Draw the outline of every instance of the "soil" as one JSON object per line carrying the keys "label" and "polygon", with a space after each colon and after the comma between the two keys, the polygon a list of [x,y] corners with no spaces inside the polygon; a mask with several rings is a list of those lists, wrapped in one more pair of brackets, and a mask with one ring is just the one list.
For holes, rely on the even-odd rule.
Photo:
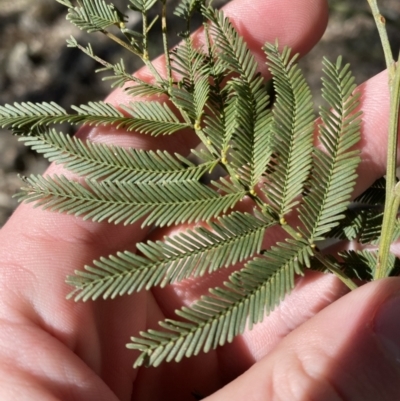
{"label": "soil", "polygon": [[[72,104],[80,104],[104,98],[110,90],[109,85],[101,80],[101,76],[92,72],[98,67],[93,61],[76,49],[67,48],[64,41],[72,35],[82,43],[88,42],[88,35],[80,31],[65,20],[65,7],[53,0],[0,0],[0,103],[54,101],[66,108]],[[356,0],[330,0],[331,16],[327,31],[319,44],[301,63],[315,96],[316,102],[320,101],[319,88],[320,90],[321,61],[324,55],[334,60],[341,53],[345,61],[351,63],[357,82],[361,83],[384,68],[382,52],[375,26],[368,12],[366,1]],[[21,183],[19,175],[39,174],[45,170],[47,163],[20,143],[9,132],[0,129],[0,227],[16,207],[16,202],[11,196],[17,192]],[[400,46],[400,2],[396,0],[382,0],[382,11],[388,22],[389,35],[396,53]],[[97,54],[111,61],[116,61],[125,56],[125,51],[100,34],[92,34],[90,40]],[[127,69],[133,71],[141,66],[137,60],[132,59],[125,62]],[[130,12],[130,28],[139,23],[137,14]],[[154,56],[161,51],[161,44],[155,41],[152,46]],[[122,9],[127,0],[115,0],[114,3]],[[177,31],[180,29],[177,21],[172,20],[170,25]],[[221,5],[225,1],[219,1],[214,3]]]}

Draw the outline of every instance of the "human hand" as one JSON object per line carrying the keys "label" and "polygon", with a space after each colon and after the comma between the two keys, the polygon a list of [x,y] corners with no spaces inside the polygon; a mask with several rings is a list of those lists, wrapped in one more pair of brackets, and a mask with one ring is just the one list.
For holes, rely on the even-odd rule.
{"label": "human hand", "polygon": [[[135,250],[135,244],[148,238],[149,233],[137,224],[122,228],[110,224],[85,222],[75,217],[40,211],[23,204],[0,232],[0,256],[2,273],[0,279],[0,399],[5,401],[20,399],[47,401],[114,400],[192,400],[191,393],[210,394],[235,378],[254,364],[245,374],[212,396],[210,400],[276,399],[283,400],[399,400],[400,388],[396,388],[399,372],[394,355],[387,353],[374,330],[380,331],[385,325],[375,315],[384,302],[397,294],[400,288],[398,278],[369,284],[323,309],[347,291],[334,277],[311,273],[302,278],[293,292],[264,322],[223,348],[174,364],[165,364],[156,369],[132,369],[135,353],[124,348],[130,336],[171,315],[175,309],[196,299],[205,289],[223,280],[228,271],[221,271],[207,279],[189,280],[165,288],[112,300],[76,304],[64,299],[69,289],[64,283],[66,275],[97,258],[124,249]],[[318,40],[326,27],[327,9],[324,0],[236,1],[226,7],[226,13],[259,59],[261,72],[267,74],[261,49],[265,41],[274,41],[277,36],[281,44],[291,46],[295,52],[306,53]],[[359,169],[360,179],[355,190],[359,193],[384,173],[388,106],[386,75],[380,74],[361,87],[364,117],[361,147],[363,161]],[[185,154],[196,145],[195,138],[177,134],[172,137],[153,138],[102,128],[90,130],[84,129],[78,135],[96,141],[146,149],[163,149]],[[118,104],[128,101],[127,95],[118,90],[108,97],[107,102]],[[171,235],[180,228],[151,232],[151,237]],[[151,79],[145,69],[137,73],[143,79]],[[61,172],[61,166],[51,166],[49,173]],[[396,326],[389,326],[389,333],[397,336]],[[388,302],[395,316],[395,306]]]}

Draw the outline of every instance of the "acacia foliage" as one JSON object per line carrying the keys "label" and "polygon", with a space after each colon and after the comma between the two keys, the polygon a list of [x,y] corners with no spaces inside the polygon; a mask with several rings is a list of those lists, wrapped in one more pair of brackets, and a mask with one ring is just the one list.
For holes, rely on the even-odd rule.
{"label": "acacia foliage", "polygon": [[[60,176],[33,176],[26,178],[18,199],[46,209],[117,224],[132,224],[142,219],[142,226],[166,226],[195,222],[201,225],[164,240],[137,244],[138,253],[123,251],[99,258],[66,279],[74,288],[69,297],[79,300],[116,297],[205,275],[241,262],[243,267],[231,274],[221,287],[213,288],[192,305],[176,311],[177,317],[160,322],[160,330],[150,329],[133,337],[127,347],[141,351],[135,365],[157,366],[164,361],[177,361],[224,344],[262,320],[293,289],[296,276],[303,275],[305,270],[332,271],[342,279],[367,278],[373,256],[355,252],[343,254],[341,260],[323,255],[317,246],[320,241],[330,238],[363,239],[369,234],[375,241],[381,220],[370,212],[384,201],[378,184],[358,199],[359,208],[349,208],[360,157],[354,146],[360,139],[359,95],[354,93],[354,80],[348,66],[339,58],[334,62],[324,59],[322,90],[326,105],[320,108],[320,124],[316,127],[310,90],[290,48],[279,49],[278,43],[265,45],[266,62],[271,73],[274,99],[271,103],[269,86],[258,72],[258,66],[246,43],[223,13],[204,0],[183,0],[174,12],[186,21],[182,44],[165,54],[167,75],[157,71],[148,59],[148,36],[157,19],[148,22],[148,13],[157,5],[155,0],[129,0],[128,7],[142,14],[143,30],[137,33],[126,28],[127,17],[113,5],[101,0],[57,0],[69,9],[67,19],[84,31],[104,33],[142,59],[155,77],[151,84],[126,73],[123,61],[114,64],[97,57],[90,44],[82,47],[75,38],[68,39],[68,46],[79,48],[102,65],[101,70],[113,84],[142,99],[119,107],[102,102],[73,106],[70,113],[54,103],[23,103],[0,106],[0,126],[10,128],[24,144],[75,173],[79,180]],[[162,151],[148,151],[96,144],[78,139],[57,131],[54,126],[61,123],[112,126],[152,136],[172,135],[183,130],[192,131],[203,145],[189,156]],[[205,47],[195,47],[189,33],[191,17],[197,12],[204,18]],[[278,226],[286,232],[287,239],[264,250],[263,237]],[[254,203],[251,213],[235,212],[235,205],[246,197]],[[224,172],[206,185],[203,177],[217,169]],[[160,16],[165,27],[165,0]],[[117,28],[124,39],[111,33]],[[393,271],[398,269],[393,258]]]}

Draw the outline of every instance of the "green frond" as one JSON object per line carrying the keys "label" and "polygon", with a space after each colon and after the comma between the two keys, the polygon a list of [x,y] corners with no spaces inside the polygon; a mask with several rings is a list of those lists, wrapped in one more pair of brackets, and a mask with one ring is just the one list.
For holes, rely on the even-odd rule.
{"label": "green frond", "polygon": [[130,132],[134,130],[140,133],[149,134],[153,136],[164,135],[170,135],[182,129],[189,127],[189,124],[181,123],[167,104],[154,101],[147,101],[143,102],[133,102],[128,105],[123,105],[119,106],[129,115],[126,118],[118,109],[111,105],[103,102],[90,102],[86,105],[82,105],[78,107],[72,106],[73,109],[78,113],[75,117],[70,119],[69,122],[77,121],[89,125],[107,125],[112,124],[119,128],[123,128]]}
{"label": "green frond", "polygon": [[174,11],[174,15],[184,19],[184,20],[189,21],[194,12],[200,10],[202,5],[204,5],[205,1],[206,0],[181,0],[181,1],[178,5]]}
{"label": "green frond", "polygon": [[[258,184],[261,177],[264,173],[272,153],[270,144],[271,140],[271,127],[272,117],[268,107],[269,103],[269,98],[263,83],[262,78],[256,78],[248,85],[245,83],[233,80],[230,85],[235,92],[234,116],[226,115],[227,134],[224,138],[224,143],[226,150],[230,157],[230,163],[235,173],[240,176],[240,181],[251,190]],[[229,105],[226,111],[229,111]]]}
{"label": "green frond", "polygon": [[352,240],[356,240],[362,243],[376,240],[380,235],[380,229],[382,222],[382,214],[379,210],[358,207],[355,203],[345,212],[344,217],[340,222],[338,226],[334,227],[328,235],[334,238]]}
{"label": "green frond", "polygon": [[61,176],[49,177],[31,176],[25,179],[26,184],[16,196],[22,202],[35,202],[35,206],[40,206],[46,209],[72,214],[94,221],[106,221],[116,223],[131,224],[146,216],[142,226],[155,224],[159,227],[182,223],[188,223],[211,219],[225,212],[232,207],[245,196],[245,192],[231,185],[220,184],[219,188],[223,188],[225,192],[222,196],[212,189],[194,180],[190,180],[178,182],[174,181],[154,183],[139,183],[86,180],[84,185]]}
{"label": "green frond", "polygon": [[210,295],[204,296],[190,307],[185,307],[175,312],[185,321],[168,319],[159,323],[166,331],[149,330],[145,332],[140,332],[140,337],[133,337],[127,347],[139,350],[141,354],[136,361],[134,366],[138,367],[144,364],[150,366],[157,366],[164,361],[179,361],[184,357],[195,355],[202,351],[206,352],[233,340],[235,336],[243,333],[247,325],[250,329],[253,324],[262,321],[265,315],[274,309],[274,308],[294,286],[295,271],[308,263],[312,251],[307,243],[296,241],[290,243],[280,244],[262,257],[248,263],[244,269],[231,275],[229,281],[225,283],[224,288],[217,288],[210,290]]}
{"label": "green frond", "polygon": [[274,165],[273,170],[267,177],[267,182],[263,188],[277,216],[281,219],[299,203],[298,197],[303,191],[305,183],[308,178],[312,164],[314,118],[312,98],[310,90],[301,71],[296,63],[297,56],[292,57],[290,50],[286,46],[280,54],[277,44],[266,44],[265,51],[268,58],[268,66],[272,74],[276,98],[273,110],[272,139],[272,147],[274,154]]}
{"label": "green frond", "polygon": [[320,108],[322,123],[319,127],[320,133],[320,140],[325,149],[325,153],[317,148],[314,153],[315,157],[308,193],[300,210],[300,218],[304,225],[307,233],[305,234],[312,242],[324,239],[327,233],[334,227],[338,225],[340,220],[344,218],[344,214],[349,204],[356,177],[356,169],[360,160],[359,151],[350,149],[360,140],[360,117],[361,113],[356,111],[359,104],[359,94],[352,94],[355,87],[351,73],[348,66],[342,67],[341,58],[334,64],[324,59],[324,70],[326,77],[323,81],[323,95],[329,104],[330,108]]}
{"label": "green frond", "polygon": [[354,202],[371,205],[384,205],[385,201],[386,193],[386,181],[385,177],[381,177],[373,183],[370,187],[354,200]]}
{"label": "green frond", "polygon": [[189,124],[181,122],[178,119],[167,103],[163,103],[156,101],[145,101],[143,102],[132,102],[129,106],[123,105],[119,106],[127,113],[131,116],[130,121],[120,127],[126,128],[129,131],[133,130],[154,136],[163,135],[170,135],[182,129],[189,127]]}
{"label": "green frond", "polygon": [[228,150],[237,127],[237,114],[238,98],[233,92],[230,97],[219,104],[220,110],[216,110],[210,109],[208,113],[205,114],[204,119],[204,126],[203,130],[209,142],[209,145],[213,148],[215,153],[222,156],[221,158],[226,157]]}
{"label": "green frond", "polygon": [[169,91],[170,99],[181,112],[183,116],[187,115],[187,120],[189,120],[197,127],[200,123],[208,98],[209,90],[208,76],[202,76],[194,80],[193,87],[190,91],[184,88],[172,87]]}
{"label": "green frond", "polygon": [[243,38],[239,35],[230,22],[228,18],[225,17],[222,11],[215,10],[211,8],[203,8],[203,15],[212,22],[209,29],[214,39],[217,48],[219,49],[217,62],[223,63],[224,67],[234,72],[238,73],[241,77],[245,78],[248,83],[254,78],[257,72],[257,63],[254,57],[248,48]]}
{"label": "green frond", "polygon": [[109,4],[102,0],[82,0],[79,2],[80,6],[73,7],[69,6],[69,12],[66,19],[69,21],[80,29],[89,32],[102,31],[113,25],[118,25],[125,23],[125,16],[119,12],[113,4]]}
{"label": "green frond", "polygon": [[[345,218],[341,221],[339,225],[330,232],[329,236],[335,238],[351,240],[356,240],[362,244],[369,244],[378,245],[380,240],[383,218],[383,211],[375,208],[359,208],[356,203],[355,205],[345,213]],[[400,238],[400,220],[396,218],[394,233],[393,231],[392,243],[396,241]]]}
{"label": "green frond", "polygon": [[220,217],[218,221],[209,223],[210,229],[205,227],[199,227],[171,237],[165,237],[163,241],[141,243],[137,244],[137,248],[143,256],[139,256],[130,252],[119,253],[93,262],[94,266],[86,266],[84,271],[75,271],[76,275],[68,278],[67,282],[77,288],[69,295],[78,300],[96,299],[101,296],[104,298],[120,296],[138,291],[144,288],[148,291],[151,287],[159,285],[163,287],[174,282],[183,280],[189,277],[197,277],[240,262],[260,251],[265,231],[273,223],[262,216],[256,217],[246,213],[235,212],[227,216]]}
{"label": "green frond", "polygon": [[79,106],[71,106],[76,112],[76,114],[69,114],[62,108],[54,103],[15,103],[11,105],[0,106],[0,125],[3,127],[31,130],[38,126],[45,126],[67,122],[71,124],[104,125],[113,125],[117,128],[123,128],[129,131],[136,131],[154,136],[163,135],[169,135],[175,132],[190,126],[189,124],[180,122],[167,104],[154,101],[148,101],[146,102],[136,102],[121,106],[128,115],[126,116],[120,112],[117,108],[110,104],[102,102],[89,102],[88,104]]}
{"label": "green frond", "polygon": [[[383,215],[383,206],[385,201],[386,193],[385,187],[387,183],[384,176],[373,183],[369,188],[356,198],[345,213],[344,219],[340,221],[340,224],[331,231],[330,235],[336,238],[352,240],[356,239],[361,243],[378,243],[380,238]],[[399,237],[395,231],[393,241]]]}
{"label": "green frond", "polygon": [[40,126],[68,121],[67,117],[68,115],[65,109],[53,102],[48,103],[46,102],[41,103],[23,102],[21,103],[14,103],[13,105],[7,104],[3,106],[0,106],[0,126],[3,128],[16,128],[20,129],[27,126],[31,129]]}
{"label": "green frond", "polygon": [[196,117],[196,122],[200,123],[201,119],[203,115],[206,104],[208,100],[209,94],[209,86],[208,77],[204,76],[196,80],[194,87],[193,93],[193,97],[194,109]]}
{"label": "green frond", "polygon": [[262,78],[257,76],[257,62],[245,43],[222,12],[204,8],[203,13],[212,23],[209,29],[219,50],[217,62],[223,63],[225,69],[239,74],[239,78],[234,78],[228,83],[228,87],[233,93],[231,107],[227,106],[224,110],[228,112],[235,111],[235,116],[230,115],[223,119],[224,125],[228,124],[230,128],[223,142],[222,160],[229,154],[232,168],[226,167],[230,172],[239,176],[242,183],[252,190],[258,182],[265,170],[271,154],[269,145],[271,116],[268,108],[269,104],[269,98]]}
{"label": "green frond", "polygon": [[196,77],[204,76],[206,70],[204,65],[205,63],[205,54],[200,50],[195,48],[193,44],[193,38],[190,37],[185,39],[183,43],[175,48],[170,53],[172,70],[179,74],[178,78],[181,85],[185,87],[188,91],[192,90],[195,83]]}
{"label": "green frond", "polygon": [[182,156],[174,156],[165,151],[150,151],[122,148],[124,147],[106,145],[101,143],[97,144],[90,141],[85,141],[52,130],[34,135],[21,137],[19,140],[37,152],[43,154],[50,162],[62,163],[65,168],[89,179],[103,179],[111,181],[146,182],[198,180],[215,166],[218,161],[209,158],[199,165],[195,165]]}
{"label": "green frond", "polygon": [[154,94],[164,94],[166,91],[160,87],[143,81],[137,78],[126,72],[126,71],[123,59],[122,59],[114,64],[109,63],[105,63],[105,66],[96,70],[96,73],[108,72],[112,72],[113,75],[106,76],[101,79],[104,81],[111,81],[111,88],[124,88],[125,91],[127,91],[133,86],[126,86],[127,83],[131,84],[133,83],[140,86],[144,85],[148,88],[152,88]]}
{"label": "green frond", "polygon": [[[346,275],[352,278],[355,278],[361,280],[366,280],[370,281],[373,277],[373,272],[375,271],[377,260],[377,252],[372,250],[355,251],[351,250],[352,251],[344,251],[340,253],[340,256],[343,261],[343,269]],[[391,255],[390,260],[392,267],[395,259],[393,255]]]}
{"label": "green frond", "polygon": [[209,101],[210,107],[214,112],[219,113],[223,110],[224,106],[229,95],[225,85],[226,81],[225,68],[220,68],[223,66],[218,62],[219,56],[218,49],[212,38],[210,32],[210,28],[208,24],[204,24],[204,30],[207,49],[205,53],[207,62],[208,73],[210,77],[210,90]]}
{"label": "green frond", "polygon": [[164,88],[163,87],[148,83],[143,81],[135,80],[135,85],[129,86],[123,89],[127,92],[126,93],[134,97],[139,97],[167,95],[168,91]]}
{"label": "green frond", "polygon": [[[357,251],[351,250],[341,252],[340,256],[342,260],[342,267],[345,274],[352,278],[364,281],[369,281],[373,280],[373,277],[376,267],[378,255],[378,250],[359,250]],[[397,277],[400,273],[400,259],[393,254],[389,252],[388,261],[388,271],[390,271],[389,277]]]}
{"label": "green frond", "polygon": [[144,13],[150,10],[156,2],[158,0],[129,0],[130,4],[130,8],[136,11],[138,11]]}
{"label": "green frond", "polygon": [[174,89],[170,92],[171,96],[171,100],[175,103],[177,107],[183,109],[194,123],[200,123],[209,94],[209,74],[204,54],[193,46],[192,37],[185,38],[184,43],[171,51],[171,69],[179,75],[178,88]]}

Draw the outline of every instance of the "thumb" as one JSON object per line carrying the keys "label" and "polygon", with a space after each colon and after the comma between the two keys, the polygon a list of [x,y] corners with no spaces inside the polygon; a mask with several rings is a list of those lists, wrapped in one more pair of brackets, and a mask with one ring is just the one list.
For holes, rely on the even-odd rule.
{"label": "thumb", "polygon": [[348,294],[326,308],[291,333],[269,354],[262,359],[240,377],[208,398],[207,401],[230,401],[243,400],[262,401],[266,400],[287,401],[387,401],[400,400],[400,278],[391,278],[370,283]]}

